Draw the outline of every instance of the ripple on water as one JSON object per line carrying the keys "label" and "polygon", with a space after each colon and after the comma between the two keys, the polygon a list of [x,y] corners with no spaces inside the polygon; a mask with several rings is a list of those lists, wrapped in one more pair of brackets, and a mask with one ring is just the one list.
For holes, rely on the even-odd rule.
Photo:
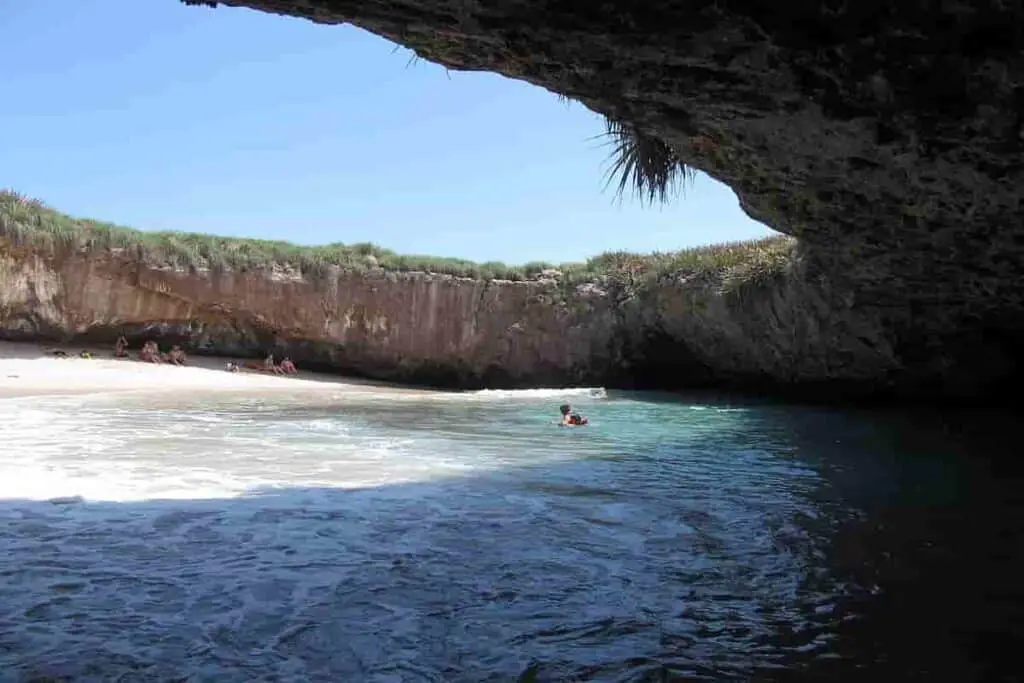
{"label": "ripple on water", "polygon": [[[596,418],[591,430],[560,430],[550,424],[552,403],[561,393],[527,396],[478,395],[388,403],[372,397],[330,407],[267,403],[161,407],[51,400],[24,406],[26,418],[0,422],[0,437],[7,445],[0,469],[0,680],[50,676],[81,680],[251,680],[454,681],[510,680],[535,663],[541,680],[655,681],[667,672],[691,679],[772,679],[779,671],[895,673],[900,649],[852,644],[848,633],[872,614],[862,601],[885,598],[881,587],[871,596],[837,567],[835,538],[844,529],[863,535],[872,507],[839,497],[823,473],[836,474],[821,462],[846,422],[828,423],[809,437],[791,415],[751,408],[726,410],[575,394],[571,400]],[[880,482],[897,475],[892,452],[866,450],[857,454]],[[857,566],[872,565],[871,582],[884,582],[884,551],[861,546]],[[923,669],[958,671],[955,647],[945,647]],[[941,618],[912,621],[920,635],[943,639]],[[847,669],[821,669],[828,661],[850,662]]]}

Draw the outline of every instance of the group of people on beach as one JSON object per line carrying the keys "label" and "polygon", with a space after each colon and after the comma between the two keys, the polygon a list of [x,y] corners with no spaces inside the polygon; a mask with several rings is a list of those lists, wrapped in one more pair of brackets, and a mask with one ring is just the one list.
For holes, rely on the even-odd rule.
{"label": "group of people on beach", "polygon": [[[137,356],[139,361],[155,363],[165,363],[182,366],[186,365],[186,355],[181,346],[176,344],[166,353],[161,352],[157,343],[151,340],[144,342]],[[242,365],[233,361],[228,362],[225,369],[230,372],[235,372],[244,369],[283,375],[288,374],[296,374],[298,370],[294,363],[289,357],[285,357],[279,364],[276,363],[273,354],[268,354],[262,364],[252,363],[246,363]],[[130,358],[128,341],[122,336],[116,340],[113,354],[115,358]]]}
{"label": "group of people on beach", "polygon": [[[161,352],[158,345],[155,341],[145,341],[138,353],[138,360],[157,364],[165,363],[182,366],[186,365],[186,355],[181,346],[176,344],[166,353]],[[116,340],[113,356],[117,358],[129,358],[128,350],[129,345],[125,337],[121,336]]]}
{"label": "group of people on beach", "polygon": [[288,374],[296,374],[298,371],[293,361],[288,357],[284,357],[279,364],[275,363],[274,354],[268,354],[265,358],[262,364],[252,362],[241,365],[233,361],[228,362],[225,369],[230,372],[237,372],[242,369],[264,372],[283,375]]}

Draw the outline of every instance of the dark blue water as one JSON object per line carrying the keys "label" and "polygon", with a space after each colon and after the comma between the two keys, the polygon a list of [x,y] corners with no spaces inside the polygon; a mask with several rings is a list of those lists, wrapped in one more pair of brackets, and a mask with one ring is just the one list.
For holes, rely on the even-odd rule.
{"label": "dark blue water", "polygon": [[[498,392],[455,396],[311,396],[188,399],[43,399],[6,402],[0,461],[0,681],[513,681],[781,680],[1017,680],[1024,598],[1024,492],[1012,419],[981,416],[879,413],[637,394]],[[585,429],[561,429],[551,423],[561,400],[571,400],[593,420]]]}

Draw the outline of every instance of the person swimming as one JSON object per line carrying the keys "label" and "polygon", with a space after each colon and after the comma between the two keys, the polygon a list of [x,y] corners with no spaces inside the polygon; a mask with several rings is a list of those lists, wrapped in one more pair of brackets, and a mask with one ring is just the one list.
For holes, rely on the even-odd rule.
{"label": "person swimming", "polygon": [[573,411],[570,404],[566,403],[560,406],[560,410],[561,416],[560,425],[565,426],[582,426],[588,424],[588,419]]}

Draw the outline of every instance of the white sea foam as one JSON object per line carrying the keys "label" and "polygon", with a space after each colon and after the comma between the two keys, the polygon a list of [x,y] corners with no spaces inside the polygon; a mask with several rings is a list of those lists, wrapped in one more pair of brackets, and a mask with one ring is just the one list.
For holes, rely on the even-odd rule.
{"label": "white sea foam", "polygon": [[[280,486],[322,486],[346,489],[448,477],[503,465],[500,452],[488,458],[485,449],[468,449],[454,455],[441,444],[433,444],[437,434],[412,419],[416,432],[399,421],[396,432],[361,415],[350,401],[324,415],[323,401],[314,396],[290,396],[252,398],[154,395],[137,393],[130,395],[19,398],[3,400],[5,419],[0,424],[0,443],[5,444],[0,464],[0,499],[45,500],[77,496],[90,501],[136,501],[152,499],[236,498],[257,489]],[[381,416],[388,418],[391,412],[385,405]]]}
{"label": "white sea foam", "polygon": [[601,387],[591,387],[589,388],[567,388],[563,389],[549,388],[510,390],[482,390],[461,394],[461,396],[481,400],[489,400],[502,401],[522,399],[534,400],[539,399],[547,399],[581,397],[593,399],[607,399],[607,391]]}

